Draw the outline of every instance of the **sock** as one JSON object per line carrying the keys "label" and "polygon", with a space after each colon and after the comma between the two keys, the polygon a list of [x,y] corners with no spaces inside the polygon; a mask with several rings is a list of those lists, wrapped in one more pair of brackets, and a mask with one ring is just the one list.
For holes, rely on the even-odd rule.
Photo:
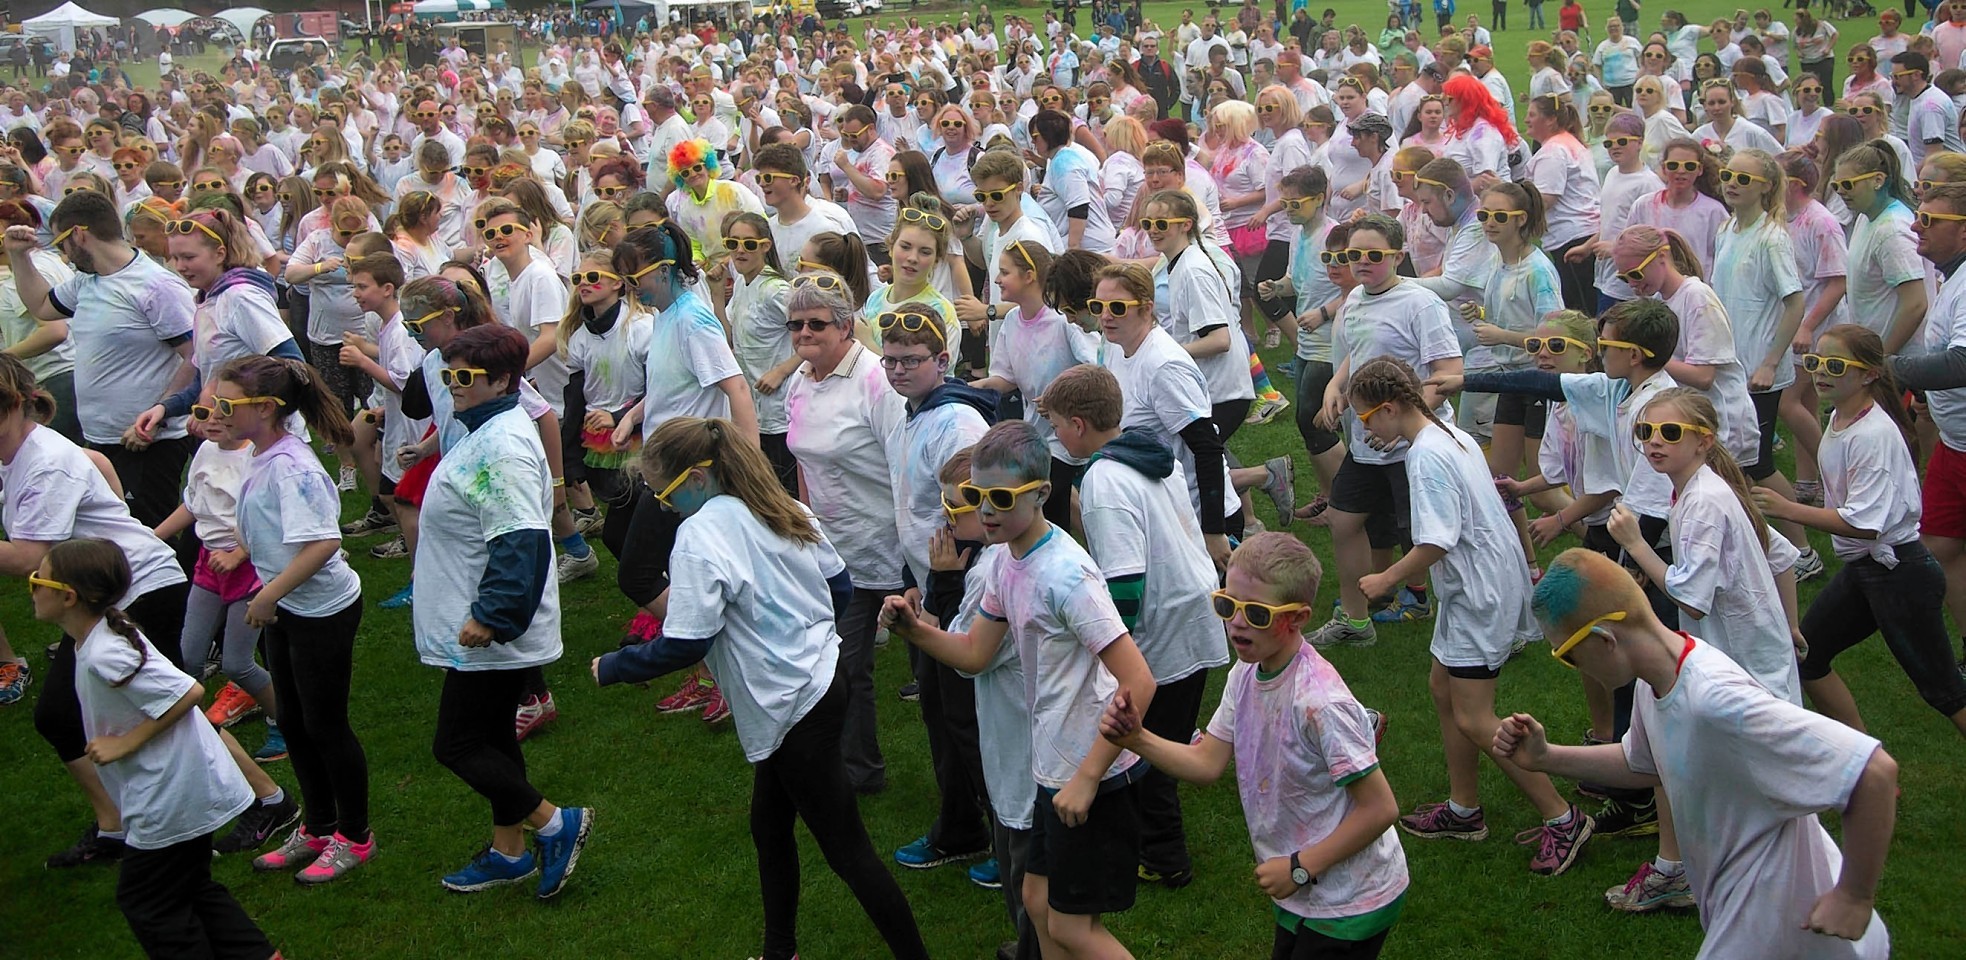
{"label": "sock", "polygon": [[1417,585],[1409,584],[1405,587],[1416,599],[1423,603],[1427,600],[1427,584],[1421,584]]}
{"label": "sock", "polygon": [[1479,813],[1481,809],[1479,806],[1475,807],[1465,807],[1449,799],[1448,804],[1449,810],[1458,817],[1467,818]]}
{"label": "sock", "polygon": [[493,853],[509,864],[517,864],[524,858],[523,850],[520,856],[511,856],[492,848],[491,852]]}
{"label": "sock", "polygon": [[1573,821],[1576,813],[1575,807],[1571,807],[1563,814],[1556,818],[1549,819],[1545,821],[1546,825],[1551,826],[1565,826]]}
{"label": "sock", "polygon": [[259,800],[259,804],[263,806],[270,807],[276,806],[285,801],[286,797],[284,790],[276,786],[276,793],[266,798]]}
{"label": "sock", "polygon": [[1372,624],[1370,617],[1354,619],[1347,616],[1346,618],[1350,625],[1356,628],[1361,629],[1371,628]]}
{"label": "sock", "polygon": [[120,827],[115,830],[104,830],[98,829],[98,837],[105,840],[112,840],[120,842],[124,841],[126,835],[126,831]]}
{"label": "sock", "polygon": [[1682,861],[1672,860],[1659,856],[1653,862],[1654,871],[1669,877],[1676,877],[1684,874],[1684,865]]}
{"label": "sock", "polygon": [[577,559],[583,559],[591,553],[591,548],[586,542],[584,537],[576,532],[558,541],[559,545],[566,554]]}
{"label": "sock", "polygon": [[537,835],[542,838],[550,838],[558,835],[562,828],[563,814],[556,811],[555,815],[549,819],[548,823],[537,830]]}

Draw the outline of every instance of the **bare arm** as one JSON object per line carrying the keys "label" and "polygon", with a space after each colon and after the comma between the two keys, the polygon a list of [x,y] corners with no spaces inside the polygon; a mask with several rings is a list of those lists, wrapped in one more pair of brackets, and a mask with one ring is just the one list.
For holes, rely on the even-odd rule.
{"label": "bare arm", "polygon": [[1897,285],[1898,307],[1890,326],[1885,348],[1887,354],[1895,354],[1901,351],[1915,334],[1926,316],[1927,308],[1927,298],[1922,279],[1913,279]]}
{"label": "bare arm", "polygon": [[754,401],[749,386],[742,376],[732,376],[718,383],[716,387],[726,395],[730,408],[732,422],[755,446],[759,443],[759,430]]}
{"label": "bare arm", "polygon": [[1676,383],[1702,390],[1710,389],[1717,375],[1717,367],[1703,364],[1695,364],[1679,360],[1670,360],[1664,368]]}
{"label": "bare arm", "polygon": [[184,695],[161,716],[156,718],[146,718],[124,734],[98,736],[87,743],[86,752],[96,764],[105,764],[126,758],[177,722],[199,704],[204,694],[204,688],[195,680]]}
{"label": "bare arm", "polygon": [[67,340],[69,331],[66,320],[52,320],[38,323],[35,330],[19,342],[5,349],[5,352],[24,360],[39,356],[57,347]]}
{"label": "bare arm", "polygon": [[983,672],[994,658],[1008,634],[1008,623],[985,616],[976,618],[967,633],[951,633],[923,621],[906,598],[895,596],[887,599],[881,617],[890,630],[942,663],[965,673],[975,674]]}
{"label": "bare arm", "polygon": [[[1209,333],[1182,346],[1191,356],[1197,359],[1223,354],[1231,348],[1232,342],[1228,327],[1224,324]],[[1079,246],[1075,238],[1074,247]],[[1084,221],[1074,221],[1079,224]]]}

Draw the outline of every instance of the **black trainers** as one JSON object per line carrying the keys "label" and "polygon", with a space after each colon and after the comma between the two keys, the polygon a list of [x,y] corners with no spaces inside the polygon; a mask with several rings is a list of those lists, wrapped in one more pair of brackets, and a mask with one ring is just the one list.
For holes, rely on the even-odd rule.
{"label": "black trainers", "polygon": [[1599,811],[1593,814],[1596,835],[1608,837],[1634,837],[1658,834],[1659,829],[1656,801],[1650,797],[1642,802],[1628,802],[1615,799],[1607,799]]}
{"label": "black trainers", "polygon": [[109,864],[120,861],[127,849],[123,840],[116,838],[107,838],[100,836],[98,829],[93,823],[74,845],[47,858],[45,865],[48,869],[60,869],[98,863]]}
{"label": "black trainers", "polygon": [[256,802],[238,817],[232,830],[216,840],[213,846],[214,852],[221,855],[248,852],[258,849],[275,836],[286,833],[300,822],[301,809],[291,795],[286,795],[278,803],[270,806]]}
{"label": "black trainers", "polygon": [[1137,868],[1137,877],[1141,882],[1157,884],[1168,889],[1179,889],[1190,884],[1194,878],[1193,868],[1187,868],[1166,872],[1153,871],[1143,865]]}
{"label": "black trainers", "polygon": [[900,700],[906,702],[918,702],[920,698],[920,690],[918,682],[911,680],[900,687],[898,695]]}

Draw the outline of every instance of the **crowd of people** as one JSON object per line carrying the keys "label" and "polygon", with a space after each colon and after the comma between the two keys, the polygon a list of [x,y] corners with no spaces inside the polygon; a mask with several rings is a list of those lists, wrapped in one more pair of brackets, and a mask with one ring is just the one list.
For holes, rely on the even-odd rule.
{"label": "crowd of people", "polygon": [[[29,581],[35,617],[60,629],[44,667],[0,638],[0,705],[39,687],[33,718],[93,816],[51,869],[119,862],[118,905],[151,957],[280,955],[210,871],[214,853],[319,886],[359,871],[389,839],[369,823],[370,768],[349,702],[365,608],[411,609],[417,658],[442,673],[432,757],[491,807],[483,853],[432,877],[461,894],[520,884],[553,898],[577,871],[597,810],[549,801],[529,777],[521,742],[560,714],[543,668],[563,658],[563,590],[610,597],[626,623],[618,650],[579,650],[600,686],[670,680],[655,709],[731,725],[755,776],[750,806],[768,960],[796,956],[801,820],[895,957],[927,956],[905,889],[867,835],[855,798],[887,787],[873,663],[889,637],[906,644],[939,799],[934,821],[890,857],[903,869],[959,868],[1003,896],[1004,958],[1128,956],[1101,918],[1195,877],[1178,785],[1235,774],[1279,959],[1378,956],[1409,893],[1404,841],[1486,839],[1478,773],[1486,757],[1538,813],[1518,836],[1534,874],[1563,875],[1597,836],[1657,836],[1657,854],[1601,897],[1616,912],[1699,909],[1707,956],[1885,957],[1890,940],[1873,906],[1895,819],[1898,774],[1835,668],[1837,655],[1879,633],[1921,699],[1966,735],[1966,681],[1944,618],[1966,623],[1966,150],[1966,0],[1913,34],[1887,9],[1872,40],[1840,46],[1831,20],[1761,11],[1700,27],[1667,10],[1653,31],[1614,12],[1594,47],[1573,1],[1521,64],[1499,64],[1481,20],[1395,11],[1381,32],[1245,9],[1162,27],[1096,3],[1089,37],[1052,14],[813,31],[789,18],[690,32],[663,27],[474,54],[448,39],[426,65],[317,63],[280,78],[243,59],[134,90],[121,74],[4,91],[0,156],[0,571]],[[1403,809],[1377,751],[1386,726],[1318,651],[1374,644],[1380,626],[1431,620],[1430,675],[1449,794]],[[1536,641],[1577,671],[1591,723],[1572,746],[1496,698],[1506,663]],[[1302,448],[1245,464],[1238,432],[1289,412]],[[1335,605],[1318,608],[1325,571],[1306,540],[1330,547]],[[601,568],[592,537],[618,561],[615,585],[580,584]],[[251,751],[232,732],[258,714],[266,735]],[[1841,814],[1841,850],[1816,816]]]}

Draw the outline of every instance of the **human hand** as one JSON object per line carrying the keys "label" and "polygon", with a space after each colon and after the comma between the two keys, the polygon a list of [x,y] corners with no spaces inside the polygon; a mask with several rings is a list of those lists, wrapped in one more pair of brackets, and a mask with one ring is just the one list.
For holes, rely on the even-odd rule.
{"label": "human hand", "polygon": [[774,369],[761,374],[754,386],[760,394],[767,395],[775,394],[784,380],[784,375],[780,374]]}
{"label": "human hand", "polygon": [[1399,586],[1395,579],[1387,572],[1383,571],[1360,577],[1359,586],[1369,603],[1383,597],[1391,595]]}
{"label": "human hand", "polygon": [[968,549],[958,550],[954,533],[946,526],[936,530],[932,535],[929,556],[930,569],[936,571],[960,571],[968,566],[972,551]]}
{"label": "human hand", "polygon": [[487,646],[491,643],[493,636],[491,629],[480,623],[473,618],[468,617],[459,632],[458,639],[460,644],[466,647],[478,648]]}
{"label": "human hand", "polygon": [[611,442],[616,450],[625,450],[628,446],[634,432],[633,426],[628,421],[624,420],[615,425],[611,438]]}
{"label": "human hand", "polygon": [[1558,514],[1549,514],[1537,518],[1529,523],[1528,528],[1532,543],[1539,547],[1552,543],[1564,531],[1564,526]]}
{"label": "human hand", "polygon": [[1292,881],[1290,861],[1288,857],[1273,857],[1257,864],[1254,869],[1254,876],[1257,884],[1266,895],[1276,900],[1284,899],[1294,894],[1300,887]]}
{"label": "human hand", "polygon": [[1501,720],[1493,740],[1492,751],[1498,757],[1507,759],[1526,770],[1538,770],[1546,758],[1549,746],[1544,726],[1528,713],[1515,713]]}
{"label": "human hand", "polygon": [[880,264],[877,268],[877,278],[881,283],[886,284],[892,283],[893,271],[891,264]]}
{"label": "human hand", "polygon": [[145,442],[152,440],[156,429],[166,418],[164,407],[160,403],[147,409],[140,414],[130,429],[134,432],[135,436]]}
{"label": "human hand", "polygon": [[36,228],[25,225],[17,225],[6,228],[4,235],[4,244],[8,254],[24,254],[39,247]]}
{"label": "human hand", "polygon": [[396,453],[396,458],[399,465],[405,469],[412,467],[423,458],[424,454],[419,445],[412,444],[400,447]]}
{"label": "human hand", "polygon": [[1874,908],[1874,899],[1848,893],[1836,885],[1817,898],[1802,928],[1813,933],[1853,941],[1862,938],[1868,927]]}
{"label": "human hand", "polygon": [[1123,747],[1130,747],[1137,743],[1142,732],[1142,712],[1133,704],[1129,693],[1122,689],[1111,698],[1102,714],[1099,724],[1101,735],[1109,741]]}
{"label": "human hand", "polygon": [[980,332],[983,324],[987,323],[987,305],[974,296],[965,296],[957,299],[953,304],[958,320],[971,327],[973,332]]}
{"label": "human hand", "polygon": [[1771,519],[1779,520],[1786,519],[1785,512],[1794,503],[1765,487],[1757,486],[1750,488],[1749,493],[1751,499],[1764,515]]}
{"label": "human hand", "polygon": [[892,633],[905,637],[920,623],[916,608],[903,596],[889,596],[883,601],[883,605],[877,619],[878,624]]}
{"label": "human hand", "polygon": [[245,615],[247,626],[264,627],[273,623],[277,618],[277,602],[268,596],[264,589],[250,600]]}
{"label": "human hand", "polygon": [[85,747],[85,752],[92,761],[99,765],[115,762],[128,756],[134,751],[126,737],[105,735],[90,740]]}
{"label": "human hand", "polygon": [[1090,807],[1097,794],[1098,783],[1076,773],[1067,784],[1053,796],[1052,805],[1062,824],[1070,829],[1085,824]]}
{"label": "human hand", "polygon": [[331,256],[316,263],[317,275],[334,272],[343,268],[345,264],[343,257]]}
{"label": "human hand", "polygon": [[1462,392],[1466,378],[1460,374],[1439,374],[1430,377],[1424,381],[1423,386],[1434,388],[1437,394],[1444,396],[1456,395]]}
{"label": "human hand", "polygon": [[1607,532],[1622,546],[1628,549],[1634,548],[1642,543],[1642,535],[1637,515],[1624,505],[1620,504],[1615,506],[1607,521]]}
{"label": "human hand", "polygon": [[208,568],[215,573],[223,575],[238,569],[247,558],[247,554],[243,547],[236,549],[208,552],[207,563]]}
{"label": "human hand", "polygon": [[1775,367],[1772,361],[1765,362],[1752,373],[1749,380],[1749,387],[1750,393],[1758,393],[1765,392],[1772,388],[1775,376]]}
{"label": "human hand", "polygon": [[1326,398],[1322,408],[1315,419],[1318,426],[1327,430],[1336,430],[1344,408],[1344,401],[1342,395],[1334,395]]}
{"label": "human hand", "polygon": [[599,674],[599,670],[601,661],[601,657],[594,657],[590,662],[590,673],[598,686],[602,684]]}
{"label": "human hand", "polygon": [[1226,572],[1232,549],[1227,534],[1207,534],[1204,538],[1206,547],[1219,573]]}
{"label": "human hand", "polygon": [[601,409],[588,410],[583,420],[583,428],[589,432],[612,431],[615,424],[613,416],[609,411]]}
{"label": "human hand", "polygon": [[339,348],[338,361],[344,366],[356,366],[364,355],[360,347],[352,343],[345,343]]}
{"label": "human hand", "polygon": [[1505,344],[1507,331],[1496,325],[1485,322],[1476,322],[1473,327],[1478,344],[1485,346],[1492,346]]}

